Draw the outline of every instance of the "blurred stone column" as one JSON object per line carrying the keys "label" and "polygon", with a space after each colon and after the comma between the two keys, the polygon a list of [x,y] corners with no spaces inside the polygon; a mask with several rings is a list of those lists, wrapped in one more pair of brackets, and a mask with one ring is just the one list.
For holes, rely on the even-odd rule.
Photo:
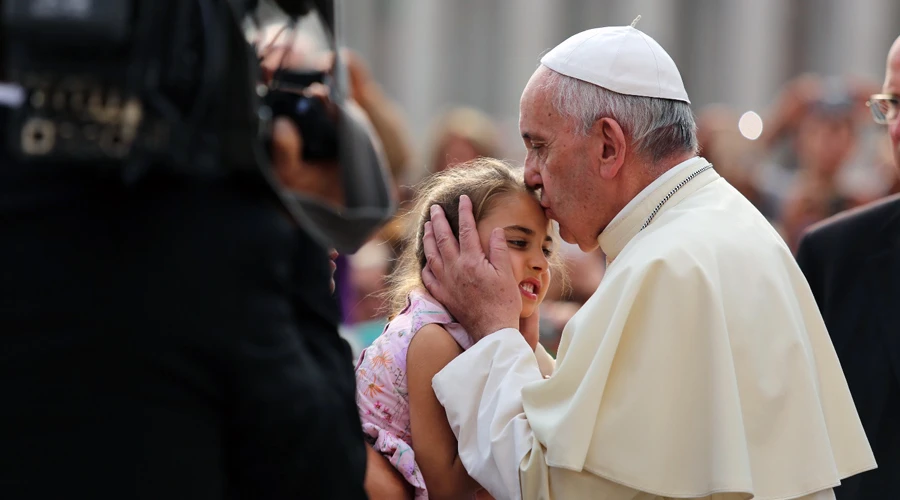
{"label": "blurred stone column", "polygon": [[832,28],[828,41],[829,49],[833,56],[827,69],[832,75],[847,74],[873,78],[879,82],[883,79],[887,52],[893,39],[900,33],[891,33],[898,23],[890,21],[896,10],[892,4],[895,0],[831,0],[834,2]]}
{"label": "blurred stone column", "polygon": [[581,0],[581,4],[580,11],[573,9],[573,14],[580,17],[577,21],[585,29],[604,26],[623,25],[630,23],[633,19],[637,15],[630,5],[616,0]]}
{"label": "blurred stone column", "polygon": [[724,52],[715,79],[725,87],[718,92],[740,113],[750,109],[760,113],[774,98],[783,83],[789,75],[789,46],[792,42],[789,4],[783,0],[755,0],[751,2],[740,0],[726,1],[719,39],[707,43],[718,43]]}
{"label": "blurred stone column", "polygon": [[414,144],[423,144],[436,104],[446,93],[447,77],[444,63],[450,49],[448,45],[448,30],[458,28],[447,21],[455,4],[444,0],[405,0],[392,7],[387,28],[389,32],[386,45],[387,49],[383,59],[383,67],[387,70],[383,75],[383,81],[387,87],[394,90],[393,95],[406,114]]}
{"label": "blurred stone column", "polygon": [[378,79],[383,73],[379,67],[382,60],[377,50],[379,46],[376,34],[378,29],[383,27],[376,25],[376,2],[369,0],[359,2],[341,2],[340,33],[341,39],[339,43],[351,48],[361,55],[372,67],[373,72]]}
{"label": "blurred stone column", "polygon": [[500,0],[501,24],[496,32],[496,43],[500,44],[500,52],[505,56],[497,61],[492,69],[496,77],[492,80],[499,90],[496,119],[503,135],[503,139],[511,157],[521,159],[524,155],[524,148],[518,133],[518,108],[519,100],[528,80],[538,66],[541,55],[565,39],[568,34],[562,33],[566,11],[566,2],[541,0]]}
{"label": "blurred stone column", "polygon": [[677,61],[680,39],[679,32],[684,30],[684,26],[679,26],[679,21],[678,11],[680,6],[678,2],[671,0],[616,0],[614,10],[617,18],[614,24],[623,25],[630,25],[639,14],[641,18],[635,27],[653,38]]}
{"label": "blurred stone column", "polygon": [[445,97],[446,105],[453,106],[462,104],[475,107],[489,114],[497,112],[497,83],[505,77],[498,70],[498,64],[506,55],[502,46],[502,31],[499,26],[499,20],[508,13],[500,11],[497,1],[471,0],[454,0],[454,17],[443,21],[454,25],[454,30],[449,41],[451,51],[445,61],[451,84]]}

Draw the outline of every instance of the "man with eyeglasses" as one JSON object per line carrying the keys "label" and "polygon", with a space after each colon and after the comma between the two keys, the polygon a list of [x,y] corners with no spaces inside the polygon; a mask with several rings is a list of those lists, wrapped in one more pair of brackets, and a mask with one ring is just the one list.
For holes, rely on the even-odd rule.
{"label": "man with eyeglasses", "polygon": [[[838,500],[860,500],[894,498],[897,481],[900,476],[900,193],[865,207],[840,214],[811,228],[800,242],[797,258],[814,294],[840,360],[861,420],[878,464],[877,469],[848,478],[834,491]],[[889,50],[884,86],[881,94],[872,95],[868,104],[876,123],[888,126],[895,166],[900,166],[900,36]]]}

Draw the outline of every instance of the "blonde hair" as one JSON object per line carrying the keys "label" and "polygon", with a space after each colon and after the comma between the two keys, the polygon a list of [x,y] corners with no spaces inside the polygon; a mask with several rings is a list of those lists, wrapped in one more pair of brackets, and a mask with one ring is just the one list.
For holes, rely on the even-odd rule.
{"label": "blonde hair", "polygon": [[[426,263],[423,244],[424,224],[430,220],[430,206],[439,205],[443,210],[455,237],[459,238],[459,222],[458,213],[460,196],[467,195],[472,202],[474,218],[477,224],[486,217],[496,205],[498,199],[511,194],[526,194],[537,199],[536,194],[525,185],[523,170],[497,159],[483,157],[463,163],[459,168],[445,170],[426,179],[417,189],[414,207],[407,215],[413,224],[408,232],[405,244],[394,271],[388,278],[387,300],[391,319],[406,306],[408,295],[417,288],[423,287],[421,273]],[[554,251],[551,258],[551,267],[559,279],[563,279],[563,268],[558,252]]]}

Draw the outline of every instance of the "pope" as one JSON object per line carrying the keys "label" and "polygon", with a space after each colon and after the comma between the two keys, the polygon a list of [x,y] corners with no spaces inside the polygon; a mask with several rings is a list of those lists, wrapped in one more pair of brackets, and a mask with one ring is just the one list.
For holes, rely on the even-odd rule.
{"label": "pope", "polygon": [[601,247],[609,266],[601,285],[564,330],[554,375],[544,380],[533,353],[518,331],[535,325],[519,325],[520,297],[501,232],[495,230],[487,256],[481,248],[468,200],[461,201],[458,242],[438,207],[425,231],[426,265],[423,282],[478,342],[436,374],[432,384],[458,440],[460,458],[471,476],[497,498],[637,500],[680,498],[727,500],[829,500],[843,478],[877,467],[814,297],[788,247],[762,215],[698,153],[695,122],[677,65],[657,42],[633,26],[592,29],[573,36],[546,54],[521,96],[519,127],[526,149],[526,183],[539,191],[547,215],[558,222],[562,237],[587,252]]}

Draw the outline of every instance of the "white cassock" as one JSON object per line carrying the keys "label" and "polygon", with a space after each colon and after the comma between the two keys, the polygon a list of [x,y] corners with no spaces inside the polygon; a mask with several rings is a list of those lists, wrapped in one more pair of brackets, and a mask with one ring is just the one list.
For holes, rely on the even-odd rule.
{"label": "white cassock", "polygon": [[642,500],[663,498],[758,499],[831,499],[840,480],[876,466],[834,350],[810,290],[789,249],[764,217],[743,197],[700,158],[693,158],[667,172],[633,200],[598,238],[610,263],[600,287],[564,329],[554,374],[543,380],[533,353],[517,330],[501,330],[478,342],[437,374],[432,384],[459,442],[460,457],[470,474],[496,498]]}

